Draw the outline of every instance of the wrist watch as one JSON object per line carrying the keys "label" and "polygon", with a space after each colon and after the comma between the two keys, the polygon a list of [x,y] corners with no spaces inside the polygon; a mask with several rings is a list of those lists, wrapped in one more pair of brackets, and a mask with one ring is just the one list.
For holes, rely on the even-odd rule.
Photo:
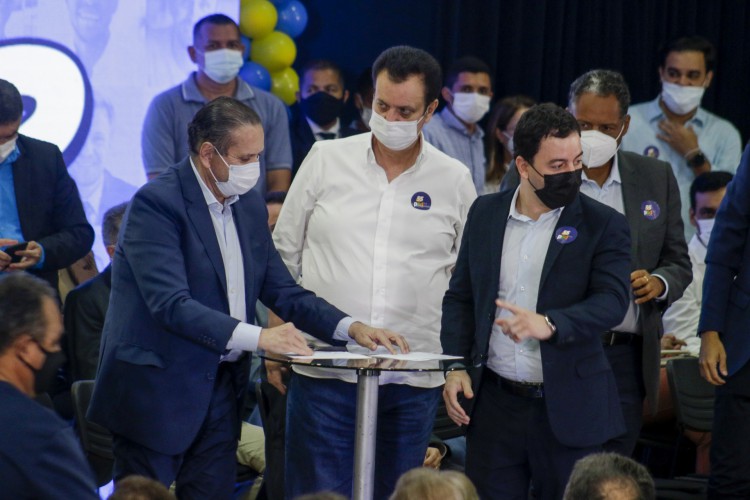
{"label": "wrist watch", "polygon": [[544,315],[544,319],[551,331],[553,336],[557,333],[557,328],[549,317],[548,315]]}
{"label": "wrist watch", "polygon": [[691,168],[697,168],[702,166],[707,161],[706,157],[703,152],[699,150],[694,156],[687,160],[687,165]]}

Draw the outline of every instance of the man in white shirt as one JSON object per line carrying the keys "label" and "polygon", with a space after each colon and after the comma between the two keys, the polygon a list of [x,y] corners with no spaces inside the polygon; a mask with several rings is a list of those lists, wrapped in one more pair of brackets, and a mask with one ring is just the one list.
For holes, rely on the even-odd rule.
{"label": "man in white shirt", "polygon": [[[441,83],[440,66],[429,54],[416,48],[402,46],[389,49],[380,54],[373,67],[375,86],[371,132],[335,141],[319,141],[314,145],[298,173],[275,228],[274,242],[286,265],[301,284],[338,307],[346,308],[354,317],[403,334],[413,351],[441,352],[439,333],[442,299],[454,265],[467,212],[476,194],[468,169],[428,144],[419,132],[435,111]],[[286,495],[291,498],[309,491],[332,490],[347,496],[352,494],[356,393],[353,372],[298,370],[292,377],[288,398],[286,464]],[[374,493],[375,498],[388,498],[400,474],[423,463],[443,379],[440,373],[401,373],[380,374],[379,404]]]}
{"label": "man in white shirt", "polygon": [[701,340],[697,334],[702,300],[703,279],[706,267],[705,260],[711,232],[716,214],[726,193],[726,187],[733,178],[731,172],[714,171],[701,174],[692,183],[690,191],[690,222],[697,230],[687,246],[692,267],[693,279],[681,298],[672,304],[663,315],[664,333],[660,344],[663,349],[682,349],[697,357],[699,353]]}

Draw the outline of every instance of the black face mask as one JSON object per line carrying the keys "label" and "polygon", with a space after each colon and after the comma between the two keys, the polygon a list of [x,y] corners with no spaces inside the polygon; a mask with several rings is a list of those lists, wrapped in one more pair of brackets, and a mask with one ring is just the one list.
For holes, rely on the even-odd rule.
{"label": "black face mask", "polygon": [[340,114],[344,103],[342,99],[338,99],[327,93],[321,91],[301,100],[300,105],[302,112],[311,120],[320,126],[325,126],[336,120]]}
{"label": "black face mask", "polygon": [[544,178],[544,188],[538,189],[529,181],[540,201],[546,206],[551,209],[556,209],[570,204],[575,198],[579,191],[582,181],[582,169],[577,169],[573,171],[546,175],[539,173],[537,169],[529,163],[533,170]]}
{"label": "black face mask", "polygon": [[21,358],[21,361],[30,369],[34,372],[35,386],[35,394],[41,394],[49,391],[53,387],[59,368],[66,362],[66,356],[62,350],[53,352],[47,351],[38,341],[34,340],[42,351],[46,356],[45,360],[41,368],[37,369]]}

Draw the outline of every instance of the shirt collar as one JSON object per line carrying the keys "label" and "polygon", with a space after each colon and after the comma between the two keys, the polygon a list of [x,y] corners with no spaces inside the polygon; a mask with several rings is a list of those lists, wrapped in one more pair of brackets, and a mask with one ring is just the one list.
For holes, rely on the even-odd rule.
{"label": "shirt collar", "polygon": [[17,160],[20,155],[20,151],[17,142],[14,148],[11,152],[6,159],[1,162],[0,163],[0,167],[7,165],[11,165]]}
{"label": "shirt collar", "polygon": [[[195,176],[198,181],[202,193],[208,207],[214,206],[221,207],[222,206],[205,183],[199,173],[193,161],[192,157],[189,157],[190,163]],[[223,206],[225,208],[233,204],[239,199],[239,195],[234,195],[225,199]]]}
{"label": "shirt collar", "polygon": [[535,221],[531,218],[519,212],[516,207],[517,200],[521,186],[519,185],[514,193],[511,203],[508,219],[514,219],[523,222],[538,222],[551,217],[559,217],[560,214],[565,207],[554,209],[541,215],[537,221]]}
{"label": "shirt collar", "polygon": [[[666,117],[660,105],[660,94],[654,100],[648,103],[647,112],[648,110],[647,117],[649,122],[659,121],[665,119]],[[707,117],[707,112],[699,105],[695,114],[687,123],[695,123],[701,126],[704,124]]]}
{"label": "shirt collar", "polygon": [[473,133],[468,132],[465,125],[461,122],[449,108],[447,105],[440,113],[442,119],[449,127],[454,129],[462,133],[467,136],[474,136],[483,137],[484,132],[478,124],[476,125]]}
{"label": "shirt collar", "polygon": [[317,134],[322,132],[325,133],[334,133],[339,138],[340,124],[340,120],[341,119],[337,118],[334,125],[329,129],[325,130],[321,128],[318,124],[311,120],[305,115],[305,118],[311,129],[316,139],[318,139]]}
{"label": "shirt collar", "polygon": [[[201,93],[196,82],[197,72],[192,72],[188,78],[181,85],[182,96],[185,101],[190,101],[202,103],[208,103],[207,99]],[[237,86],[235,93],[234,98],[241,101],[249,100],[254,98],[254,92],[250,86],[245,81],[236,76]]]}
{"label": "shirt collar", "polygon": [[[608,177],[603,184],[601,188],[607,187],[613,184],[622,185],[621,176],[619,171],[618,156],[617,152],[614,157],[613,164]],[[595,182],[588,178],[585,171],[582,171],[582,177],[583,181]]]}

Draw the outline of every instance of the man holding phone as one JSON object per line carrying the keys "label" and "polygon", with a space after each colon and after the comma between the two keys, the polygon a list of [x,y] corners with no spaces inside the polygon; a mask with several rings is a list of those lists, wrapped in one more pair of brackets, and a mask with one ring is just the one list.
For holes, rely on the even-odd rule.
{"label": "man holding phone", "polygon": [[58,282],[57,271],[70,265],[88,253],[93,243],[94,233],[86,219],[76,185],[68,173],[61,153],[57,146],[22,135],[18,131],[22,121],[23,103],[18,89],[10,82],[0,79],[0,272],[24,270],[45,279],[56,291]]}

